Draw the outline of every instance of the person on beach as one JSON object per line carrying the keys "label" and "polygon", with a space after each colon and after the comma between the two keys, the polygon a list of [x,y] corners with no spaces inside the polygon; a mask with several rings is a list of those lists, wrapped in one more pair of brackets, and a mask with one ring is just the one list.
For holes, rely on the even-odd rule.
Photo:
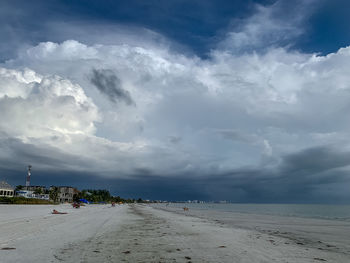
{"label": "person on beach", "polygon": [[65,212],[60,212],[55,209],[53,209],[52,214],[68,214]]}

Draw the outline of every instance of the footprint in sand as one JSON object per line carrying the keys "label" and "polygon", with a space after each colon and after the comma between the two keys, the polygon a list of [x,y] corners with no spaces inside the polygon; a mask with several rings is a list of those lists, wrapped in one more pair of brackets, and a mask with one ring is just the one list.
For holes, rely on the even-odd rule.
{"label": "footprint in sand", "polygon": [[321,261],[327,261],[327,260],[320,258],[314,258],[314,260]]}

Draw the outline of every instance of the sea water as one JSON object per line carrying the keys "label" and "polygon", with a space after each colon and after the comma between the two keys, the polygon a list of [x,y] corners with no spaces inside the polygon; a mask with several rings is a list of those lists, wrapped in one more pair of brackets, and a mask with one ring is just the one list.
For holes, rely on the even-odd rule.
{"label": "sea water", "polygon": [[212,210],[243,213],[258,214],[300,217],[339,220],[350,221],[350,205],[330,205],[308,204],[246,204],[226,203],[222,204],[218,203],[169,203],[167,204],[158,204],[161,206],[176,207],[181,208],[185,206],[192,209],[208,210]]}

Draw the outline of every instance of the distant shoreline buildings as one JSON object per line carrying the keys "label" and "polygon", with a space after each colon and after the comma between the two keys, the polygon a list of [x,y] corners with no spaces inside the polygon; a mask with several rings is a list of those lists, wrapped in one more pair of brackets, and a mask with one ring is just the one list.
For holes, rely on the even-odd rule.
{"label": "distant shoreline buildings", "polygon": [[32,166],[28,165],[26,178],[25,181],[25,186],[20,185],[15,188],[11,186],[11,185],[4,181],[0,182],[0,197],[18,197],[31,198],[57,202],[63,203],[65,202],[72,203],[74,196],[80,193],[80,192],[77,188],[69,186],[51,186],[48,188],[45,186],[31,186],[30,184],[31,176],[31,172]]}
{"label": "distant shoreline buildings", "polygon": [[17,190],[16,192],[16,196],[21,196],[27,198],[33,198],[38,199],[56,201],[51,199],[50,196],[50,192],[53,191],[57,190],[57,195],[56,200],[61,203],[68,202],[68,203],[72,203],[73,201],[74,195],[79,193],[79,190],[77,188],[69,186],[50,186],[48,190],[45,186],[23,186],[22,188]]}
{"label": "distant shoreline buildings", "polygon": [[[80,191],[76,188],[69,186],[58,186],[58,199],[60,203],[68,202],[69,203],[73,202],[73,199],[74,195],[78,194]],[[51,186],[50,189],[51,190],[54,186]]]}
{"label": "distant shoreline buildings", "polygon": [[0,184],[0,197],[13,197],[15,192],[13,187],[6,182],[5,181],[1,181]]}
{"label": "distant shoreline buildings", "polygon": [[64,202],[72,203],[75,195],[81,193],[77,188],[69,186],[50,186],[48,189],[44,186],[17,186],[16,189],[3,180],[0,184],[0,197],[19,197],[39,199],[44,200],[50,201],[55,201],[50,196],[50,191],[57,190],[57,194],[56,201],[60,203],[66,203]]}

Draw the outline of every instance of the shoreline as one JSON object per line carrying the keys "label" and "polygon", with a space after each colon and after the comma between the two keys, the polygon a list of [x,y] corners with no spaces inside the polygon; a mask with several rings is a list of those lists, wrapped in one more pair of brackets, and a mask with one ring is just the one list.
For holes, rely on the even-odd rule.
{"label": "shoreline", "polygon": [[[252,203],[198,203],[176,202],[170,202],[166,203],[150,203],[151,206],[156,207],[163,208],[167,208],[182,209],[183,207],[187,207],[190,209],[205,211],[214,211],[232,213],[252,215],[261,215],[281,217],[288,217],[309,219],[332,220],[350,222],[350,205],[346,204],[328,205],[330,204],[290,204],[256,203],[258,204]],[[261,209],[265,207],[269,208],[269,206],[302,206],[306,207],[311,206],[313,209],[315,206],[321,208],[321,210],[328,209],[334,209],[334,207],[340,208],[344,209],[349,212],[344,215],[340,216],[328,216],[312,213],[314,214],[305,214],[293,212],[289,211],[289,213],[268,212]],[[240,210],[236,208],[236,210],[232,210],[232,207],[220,208],[220,206],[228,206],[226,205],[243,206],[251,206],[251,210]],[[260,210],[255,210],[260,207]]]}
{"label": "shoreline", "polygon": [[[218,221],[211,215],[195,215],[196,211],[190,210],[187,214],[155,208],[150,205],[131,204],[119,206],[113,208],[108,205],[93,205],[75,209],[67,205],[53,206],[23,206],[21,210],[16,206],[0,207],[0,215],[7,214],[0,223],[0,257],[4,263],[21,262],[185,262],[282,262],[320,262],[320,261],[345,263],[350,261],[350,249],[342,251],[341,246],[327,247],[328,243],[318,243],[318,247],[314,246],[306,239],[302,245],[299,240],[292,240],[275,232],[279,225],[271,224],[275,230],[271,232],[256,229],[256,219],[252,218],[244,224],[250,224],[250,229],[241,227],[243,218],[233,218],[234,222],[228,220],[228,215],[216,214],[223,218]],[[50,215],[51,207],[69,213],[66,215]],[[14,248],[13,250],[1,250],[5,247]],[[290,235],[291,231],[285,234]],[[343,247],[347,247],[345,242]]]}
{"label": "shoreline", "polygon": [[213,210],[190,209],[184,213],[183,208],[175,207],[159,207],[155,206],[155,208],[183,215],[192,216],[199,218],[206,219],[230,227],[257,231],[261,233],[265,233],[289,239],[297,243],[306,243],[310,246],[322,250],[326,250],[341,253],[350,254],[350,222],[346,220],[323,219],[317,218],[300,217],[290,216],[282,216],[263,214],[244,213]]}

